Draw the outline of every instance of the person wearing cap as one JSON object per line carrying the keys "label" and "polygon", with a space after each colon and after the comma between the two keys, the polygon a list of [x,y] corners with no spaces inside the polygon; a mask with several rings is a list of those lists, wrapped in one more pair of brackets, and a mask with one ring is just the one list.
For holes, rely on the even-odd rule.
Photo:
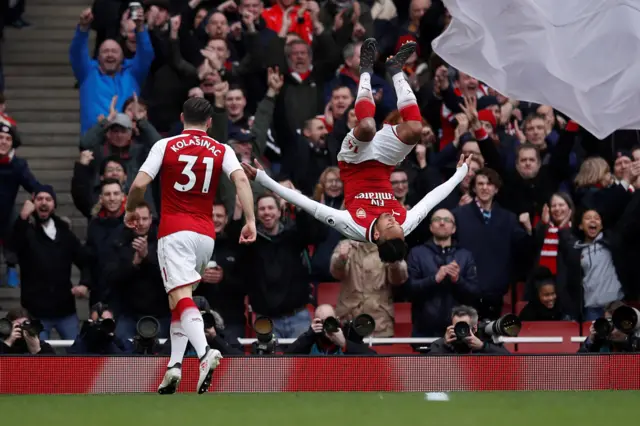
{"label": "person wearing cap", "polygon": [[[149,150],[161,137],[149,121],[143,118],[136,119],[136,125],[139,131],[136,137],[133,133],[133,122],[130,116],[124,113],[113,113],[110,117],[93,126],[80,140],[80,151],[90,150],[93,155],[94,174],[92,178],[94,185],[100,185],[100,177],[98,173],[98,168],[103,162],[106,157],[113,156],[119,157],[124,166],[127,180],[124,184],[125,190],[129,187],[135,177],[138,170],[146,158]],[[154,206],[151,191],[145,200]]]}
{"label": "person wearing cap", "polygon": [[33,199],[26,200],[16,221],[9,242],[9,247],[16,253],[21,273],[21,305],[35,317],[41,320],[44,328],[41,337],[45,341],[54,327],[63,340],[74,339],[78,332],[78,321],[75,298],[87,298],[89,288],[85,285],[72,286],[71,271],[74,264],[82,270],[87,264],[88,259],[86,251],[67,223],[55,214],[56,204],[56,193],[51,185],[37,185],[33,191]]}
{"label": "person wearing cap", "polygon": [[14,206],[18,191],[21,186],[29,193],[33,193],[39,183],[29,168],[27,161],[16,156],[16,150],[21,144],[15,128],[0,121],[0,246],[5,247],[4,256],[7,262],[7,284],[11,287],[16,287],[19,281],[17,272],[15,268],[15,261],[7,250],[4,244],[9,235],[14,217]]}
{"label": "person wearing cap", "polygon": [[154,51],[148,31],[145,29],[144,16],[139,16],[136,20],[136,53],[133,59],[124,59],[122,48],[115,40],[107,39],[101,44],[98,52],[97,59],[91,59],[88,54],[88,47],[89,31],[94,18],[91,9],[87,8],[81,13],[79,21],[69,52],[71,65],[75,76],[79,84],[81,113],[80,122],[82,134],[86,133],[97,121],[97,117],[110,112],[110,104],[113,96],[117,95],[116,109],[121,110],[125,100],[135,93],[140,93],[154,58]]}

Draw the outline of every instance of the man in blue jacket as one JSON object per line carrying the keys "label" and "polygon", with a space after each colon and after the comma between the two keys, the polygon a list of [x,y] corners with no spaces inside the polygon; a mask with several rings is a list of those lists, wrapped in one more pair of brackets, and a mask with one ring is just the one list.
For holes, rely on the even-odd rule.
{"label": "man in blue jacket", "polygon": [[93,16],[90,8],[84,10],[80,16],[80,20],[70,47],[70,60],[74,74],[79,83],[80,90],[81,128],[82,135],[97,122],[100,115],[109,116],[111,107],[112,99],[117,96],[114,110],[121,111],[125,101],[135,93],[140,93],[154,58],[154,52],[149,35],[144,26],[144,16],[135,21],[137,50],[134,58],[124,60],[122,49],[115,40],[105,40],[100,46],[97,60],[91,59],[88,50],[89,31]]}
{"label": "man in blue jacket", "polygon": [[438,209],[431,217],[430,231],[434,238],[423,244],[415,247],[410,251],[407,261],[409,277],[407,284],[412,302],[413,337],[441,337],[451,322],[450,313],[455,306],[473,302],[477,297],[479,291],[475,261],[470,251],[457,246],[451,238],[456,231],[455,217],[448,209]]}
{"label": "man in blue jacket", "polygon": [[501,207],[494,200],[503,183],[495,170],[484,168],[477,171],[469,187],[474,201],[453,210],[457,225],[456,238],[460,245],[471,252],[477,265],[480,298],[472,305],[477,309],[481,319],[497,319],[501,314],[503,303],[503,297],[507,292],[515,259],[518,253],[525,253],[527,245],[532,243],[530,223],[526,220],[521,224],[515,214]]}

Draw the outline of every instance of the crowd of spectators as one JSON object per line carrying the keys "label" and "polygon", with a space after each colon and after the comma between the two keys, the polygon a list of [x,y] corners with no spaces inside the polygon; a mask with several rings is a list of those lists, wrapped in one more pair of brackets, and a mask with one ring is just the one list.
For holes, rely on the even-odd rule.
{"label": "crowd of spectators", "polygon": [[[207,98],[215,107],[210,136],[233,147],[242,163],[257,160],[281,183],[332,207],[343,206],[343,187],[336,157],[342,139],[355,125],[354,103],[362,41],[369,36],[378,39],[379,55],[372,81],[378,125],[400,122],[394,90],[384,71],[384,59],[409,39],[420,45],[403,70],[418,98],[425,125],[422,140],[390,176],[395,195],[408,208],[453,174],[459,154],[475,154],[467,177],[409,237],[408,276],[400,277],[381,262],[373,244],[339,240],[341,235],[256,185],[254,189],[259,235],[255,245],[236,245],[242,224],[242,209],[229,181],[222,178],[212,213],[218,238],[212,260],[197,291],[224,320],[224,333],[229,342],[245,336],[245,297],[254,313],[272,318],[277,336],[295,338],[309,332],[313,318],[308,309],[318,282],[339,281],[343,283],[335,313],[344,320],[366,312],[376,319],[376,336],[391,337],[394,331],[394,301],[411,302],[414,337],[441,337],[450,332],[453,308],[468,305],[455,315],[492,320],[504,314],[503,297],[518,282],[526,282],[524,296],[529,303],[522,315],[528,320],[596,320],[611,302],[637,300],[640,286],[636,264],[640,249],[640,135],[635,131],[618,131],[601,142],[554,108],[508,98],[474,78],[449,66],[432,53],[431,42],[451,20],[441,0],[276,0],[266,5],[260,0],[153,0],[143,2],[141,10],[125,1],[95,0],[92,8],[82,11],[68,51],[81,102],[79,153],[70,185],[74,204],[88,220],[88,235],[74,236],[65,220],[56,215],[56,194],[52,187],[37,181],[19,155],[17,128],[0,97],[0,229],[9,265],[9,282],[19,263],[22,306],[44,323],[43,338],[54,328],[63,339],[74,339],[80,333],[74,298],[89,298],[91,305],[107,304],[116,324],[115,335],[124,340],[135,337],[137,321],[148,315],[160,319],[160,337],[167,336],[169,311],[156,258],[156,241],[159,189],[156,185],[139,211],[145,225],[133,231],[123,226],[124,201],[130,184],[155,140],[181,133],[180,105],[189,97]],[[11,210],[19,185],[33,195],[13,223]],[[72,263],[82,270],[80,283],[71,283]],[[96,46],[89,46],[89,31],[96,31]]]}

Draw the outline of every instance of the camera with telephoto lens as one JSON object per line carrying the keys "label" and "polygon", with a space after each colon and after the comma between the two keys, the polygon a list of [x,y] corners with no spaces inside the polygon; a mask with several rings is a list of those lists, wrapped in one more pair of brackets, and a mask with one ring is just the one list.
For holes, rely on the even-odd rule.
{"label": "camera with telephoto lens", "polygon": [[347,321],[342,324],[340,322],[336,317],[327,317],[323,322],[323,331],[326,333],[335,333],[341,328],[346,339],[358,343],[362,343],[364,338],[372,334],[375,329],[375,321],[372,316],[365,314],[360,314],[352,320]]}
{"label": "camera with telephoto lens", "polygon": [[253,327],[256,334],[257,341],[253,343],[253,353],[257,355],[270,355],[275,354],[277,345],[277,340],[273,330],[273,323],[271,319],[263,316],[264,317],[258,317],[255,321]]}
{"label": "camera with telephoto lens", "polygon": [[31,319],[29,320],[25,320],[20,326],[23,332],[27,333],[32,337],[37,337],[44,329],[42,322],[36,319]]}
{"label": "camera with telephoto lens", "polygon": [[[28,319],[18,326],[24,333],[28,333],[30,336],[34,337],[38,336],[44,329],[42,324],[40,320],[34,319]],[[10,336],[13,330],[13,323],[6,318],[2,318],[4,319],[0,319],[0,337],[5,338]]]}
{"label": "camera with telephoto lens", "polygon": [[157,348],[159,344],[157,337],[160,331],[160,323],[154,316],[144,316],[136,323],[136,335],[133,340],[134,342],[134,354],[154,354],[157,352]]}
{"label": "camera with telephoto lens", "polygon": [[614,327],[624,333],[630,335],[640,330],[640,311],[630,306],[622,305],[615,310],[612,315],[612,322]]}
{"label": "camera with telephoto lens", "polygon": [[478,327],[478,337],[482,340],[486,340],[493,337],[497,337],[501,336],[506,337],[517,337],[522,327],[522,322],[517,315],[509,313],[493,321],[483,321]]}

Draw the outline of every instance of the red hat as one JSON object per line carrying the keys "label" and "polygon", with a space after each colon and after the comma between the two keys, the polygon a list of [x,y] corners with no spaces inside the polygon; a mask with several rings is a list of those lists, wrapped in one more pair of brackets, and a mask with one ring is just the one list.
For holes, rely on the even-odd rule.
{"label": "red hat", "polygon": [[478,117],[480,121],[484,121],[489,122],[494,130],[494,132],[497,127],[497,121],[495,115],[492,110],[487,109],[483,109],[485,110],[480,110],[478,113]]}

